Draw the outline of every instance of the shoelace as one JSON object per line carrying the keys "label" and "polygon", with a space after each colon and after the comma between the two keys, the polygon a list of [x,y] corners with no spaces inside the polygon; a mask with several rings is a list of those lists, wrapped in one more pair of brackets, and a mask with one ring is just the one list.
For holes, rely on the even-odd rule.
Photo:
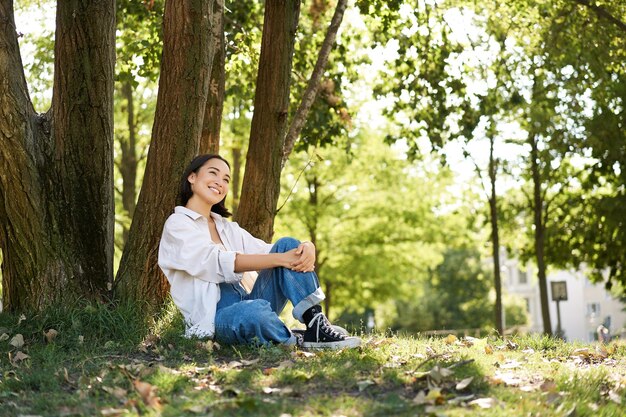
{"label": "shoelace", "polygon": [[344,339],[343,335],[332,328],[329,321],[322,312],[318,312],[308,324],[309,329],[317,321],[317,328],[316,339],[319,341],[320,328],[324,329],[327,333],[331,335],[332,337],[340,339]]}

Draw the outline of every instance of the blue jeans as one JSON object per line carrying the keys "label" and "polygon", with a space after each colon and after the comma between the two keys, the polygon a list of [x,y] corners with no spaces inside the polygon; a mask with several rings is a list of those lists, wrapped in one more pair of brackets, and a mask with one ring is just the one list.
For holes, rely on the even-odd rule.
{"label": "blue jeans", "polygon": [[[275,343],[294,344],[296,339],[278,316],[286,305],[287,301],[291,301],[294,308],[292,312],[293,317],[302,322],[302,314],[311,307],[320,303],[325,297],[319,285],[319,280],[314,272],[297,272],[283,267],[261,270],[250,294],[238,283],[220,283],[220,300],[217,306],[215,322],[215,339],[222,343],[229,344],[264,344]],[[273,246],[270,253],[283,253],[298,247],[299,241],[292,238],[281,238]]]}

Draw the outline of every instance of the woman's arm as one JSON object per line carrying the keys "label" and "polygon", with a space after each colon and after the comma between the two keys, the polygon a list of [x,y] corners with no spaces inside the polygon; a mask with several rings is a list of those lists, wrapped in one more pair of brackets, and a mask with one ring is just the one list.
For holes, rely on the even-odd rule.
{"label": "woman's arm", "polygon": [[253,254],[247,254],[237,253],[234,265],[235,265],[234,272],[239,273],[249,271],[256,271],[269,268],[282,267],[293,269],[292,264],[296,262],[300,256],[297,252],[297,248],[283,253]]}

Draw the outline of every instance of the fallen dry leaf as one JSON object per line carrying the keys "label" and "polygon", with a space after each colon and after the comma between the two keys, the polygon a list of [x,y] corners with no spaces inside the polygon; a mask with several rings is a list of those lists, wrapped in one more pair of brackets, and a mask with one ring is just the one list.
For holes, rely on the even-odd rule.
{"label": "fallen dry leaf", "polygon": [[373,381],[368,379],[366,380],[356,382],[359,389],[359,392],[361,392],[370,386],[377,384]]}
{"label": "fallen dry leaf", "polygon": [[458,382],[455,388],[456,388],[457,391],[460,391],[468,387],[473,380],[473,377],[468,377]]}
{"label": "fallen dry leaf", "polygon": [[608,392],[608,396],[610,400],[618,404],[622,404],[622,399],[620,395],[613,390],[611,390]]}
{"label": "fallen dry leaf", "polygon": [[600,358],[605,359],[609,356],[609,352],[608,351],[604,345],[596,345],[596,353]]}
{"label": "fallen dry leaf", "polygon": [[18,327],[20,325],[22,321],[26,320],[26,316],[23,314],[22,314],[19,319],[17,325],[18,323]]}
{"label": "fallen dry leaf", "polygon": [[458,338],[453,334],[449,334],[445,339],[444,337],[444,342],[447,344],[452,344],[458,340]]}
{"label": "fallen dry leaf", "polygon": [[486,354],[491,355],[489,354],[493,354],[494,350],[494,349],[491,345],[487,344],[484,349]]}
{"label": "fallen dry leaf", "polygon": [[101,410],[100,411],[101,415],[107,417],[113,417],[120,416],[124,414],[126,414],[127,410],[125,409],[110,408],[106,408]]}
{"label": "fallen dry leaf", "polygon": [[0,342],[2,342],[7,340],[11,337],[6,333],[2,333],[4,334],[0,335]]}
{"label": "fallen dry leaf", "polygon": [[12,357],[11,362],[14,364],[12,365],[16,365],[20,362],[24,360],[29,358],[29,356],[20,351],[19,351]]}
{"label": "fallen dry leaf", "polygon": [[421,405],[426,403],[426,396],[425,391],[421,390],[422,391],[419,391],[415,398],[413,400],[414,403],[418,405]]}
{"label": "fallen dry leaf", "polygon": [[517,344],[510,340],[506,340],[506,345],[508,349],[512,350],[516,350],[520,347]]}
{"label": "fallen dry leaf", "polygon": [[157,410],[161,409],[160,398],[156,394],[156,387],[148,383],[138,380],[134,380],[133,384],[136,390],[140,395],[142,399],[146,405]]}
{"label": "fallen dry leaf", "polygon": [[291,353],[291,356],[296,358],[300,357],[307,358],[315,357],[317,355],[313,352],[312,352],[301,350],[296,350]]}
{"label": "fallen dry leaf", "polygon": [[238,361],[230,361],[225,367],[228,369],[232,369],[236,368],[244,366],[243,365],[243,363]]}
{"label": "fallen dry leaf", "polygon": [[435,365],[429,372],[429,377],[437,384],[441,383],[442,380],[452,375],[453,375],[454,372],[446,368],[442,368],[437,365]]}
{"label": "fallen dry leaf", "polygon": [[484,409],[488,409],[493,407],[497,404],[497,400],[493,398],[479,398],[477,399],[472,401],[468,403],[468,405],[477,406]]}
{"label": "fallen dry leaf", "polygon": [[555,392],[557,391],[557,387],[556,383],[552,380],[550,379],[546,379],[540,386],[540,390],[544,392]]}
{"label": "fallen dry leaf", "polygon": [[473,399],[475,395],[473,394],[468,394],[470,395],[460,396],[456,397],[448,400],[448,404],[454,405],[457,404],[464,403],[468,401]]}
{"label": "fallen dry leaf", "polygon": [[16,334],[11,340],[9,343],[16,348],[19,349],[24,345],[24,339],[22,334]]}
{"label": "fallen dry leaf", "polygon": [[78,342],[81,346],[84,342],[84,337],[83,335],[79,335],[78,338]]}
{"label": "fallen dry leaf", "polygon": [[580,356],[587,357],[591,354],[588,348],[581,348],[577,349],[572,352],[572,356]]}
{"label": "fallen dry leaf", "polygon": [[472,347],[474,344],[478,339],[471,337],[467,336],[465,337],[459,341],[459,344],[466,347]]}
{"label": "fallen dry leaf", "polygon": [[119,387],[114,387],[102,386],[102,390],[112,395],[119,400],[126,400],[128,392],[126,390]]}
{"label": "fallen dry leaf", "polygon": [[54,329],[50,329],[46,332],[43,332],[43,334],[47,342],[48,343],[52,343],[58,334],[58,333],[59,332]]}
{"label": "fallen dry leaf", "polygon": [[502,369],[513,369],[521,367],[522,365],[521,363],[515,360],[510,360],[499,366]]}
{"label": "fallen dry leaf", "polygon": [[369,344],[370,344],[376,347],[386,344],[390,343],[390,340],[386,338],[381,339],[377,340],[372,339]]}
{"label": "fallen dry leaf", "polygon": [[504,384],[507,386],[519,386],[523,382],[521,378],[516,375],[512,373],[501,373],[497,372],[494,376],[490,378],[490,382],[495,385],[500,384]]}
{"label": "fallen dry leaf", "polygon": [[283,369],[292,367],[295,363],[294,361],[290,360],[283,360],[285,361],[281,361],[276,368],[279,369]]}

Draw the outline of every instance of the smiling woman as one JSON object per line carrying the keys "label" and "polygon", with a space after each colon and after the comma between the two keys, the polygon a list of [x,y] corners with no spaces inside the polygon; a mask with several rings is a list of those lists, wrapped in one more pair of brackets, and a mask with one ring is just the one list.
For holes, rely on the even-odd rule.
{"label": "smiling woman", "polygon": [[[172,298],[184,317],[187,325],[186,336],[213,337],[225,344],[252,343],[262,344],[279,343],[307,348],[339,348],[360,346],[360,339],[347,336],[343,330],[332,326],[321,310],[320,303],[325,297],[315,273],[315,246],[310,242],[300,242],[292,238],[282,238],[272,245],[254,237],[236,223],[225,220],[231,215],[224,205],[230,182],[230,164],[219,155],[206,154],[195,157],[181,177],[178,206],[165,223],[159,249],[159,265],[168,279]],[[288,301],[292,301],[294,318],[306,324],[306,330],[290,331],[278,317]],[[245,273],[259,271],[258,277],[248,290],[242,284]]]}

